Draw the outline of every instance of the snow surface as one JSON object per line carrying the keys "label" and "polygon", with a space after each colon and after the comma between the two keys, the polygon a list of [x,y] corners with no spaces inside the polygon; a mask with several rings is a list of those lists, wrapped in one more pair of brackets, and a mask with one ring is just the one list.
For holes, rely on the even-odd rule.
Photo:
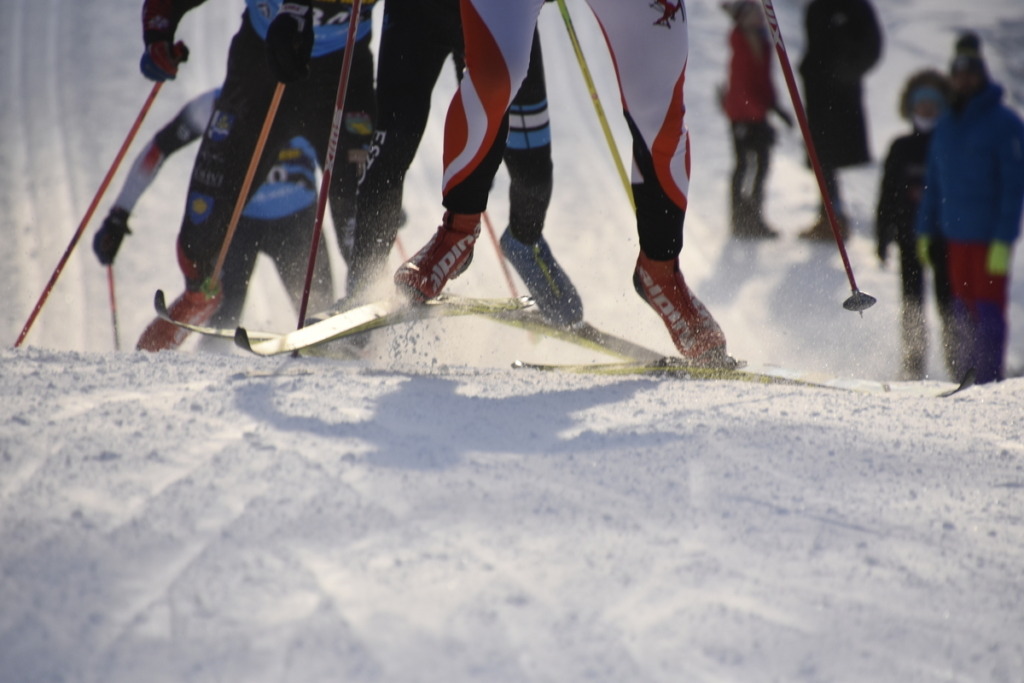
{"label": "snow surface", "polygon": [[[116,268],[120,352],[115,350],[105,273],[90,251],[91,237],[123,177],[119,174],[22,348],[0,350],[0,682],[189,681],[1021,681],[1024,659],[1024,378],[972,389],[949,399],[747,384],[550,375],[508,369],[510,360],[600,360],[594,356],[480,320],[435,321],[382,334],[367,362],[260,359],[190,341],[182,352],[151,355],[128,351],[152,315],[152,291],[182,286],[172,252],[193,153],[181,152],[138,206]],[[802,244],[795,235],[812,221],[818,198],[795,132],[781,131],[770,180],[769,218],[785,235],[775,243],[735,244],[725,228],[730,142],[712,93],[725,74],[727,19],[712,1],[689,2],[692,47],[687,86],[694,165],[683,265],[690,282],[720,320],[738,357],[840,376],[892,381],[898,373],[898,274],[877,264],[871,230],[879,163],[841,175],[857,226],[848,246],[859,286],[880,301],[861,317],[840,308],[849,290],[835,246]],[[0,32],[0,220],[7,245],[0,275],[0,330],[13,344],[151,87],[138,73],[138,12],[113,1],[11,0]],[[668,336],[630,289],[636,239],[627,204],[556,9],[542,13],[558,173],[547,238],[581,290],[592,323],[670,353]],[[1020,108],[1024,104],[1023,21],[1019,0],[911,0],[877,6],[886,31],[886,55],[866,82],[875,159],[905,127],[894,111],[904,78],[919,67],[946,65],[956,29],[972,27],[984,36],[990,68]],[[218,83],[242,2],[210,2],[186,16],[179,33],[193,51],[178,80],[163,88],[132,152],[189,98]],[[418,248],[439,219],[440,117],[453,87],[448,77],[435,94],[435,116],[408,184],[403,247]],[[600,35],[581,1],[572,1],[575,23],[624,156],[629,148]],[[244,316],[250,327],[288,329],[296,321],[278,282],[261,263]],[[450,288],[457,293],[498,297],[509,292],[486,240],[472,269]],[[1014,283],[1009,364],[1016,375],[1024,368],[1024,286]],[[802,0],[779,0],[776,7],[793,61],[802,53]],[[501,230],[507,180],[500,174],[490,212]],[[948,387],[937,349],[932,349],[932,389]]]}

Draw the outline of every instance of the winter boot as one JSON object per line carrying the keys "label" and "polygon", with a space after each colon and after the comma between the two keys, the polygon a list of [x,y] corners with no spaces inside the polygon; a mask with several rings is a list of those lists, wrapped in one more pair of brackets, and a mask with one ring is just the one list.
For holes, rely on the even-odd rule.
{"label": "winter boot", "polygon": [[545,239],[541,237],[535,244],[529,245],[518,241],[507,228],[500,239],[500,246],[503,254],[513,266],[528,289],[542,314],[555,325],[567,327],[581,321],[583,317],[583,306],[577,291],[567,275],[555,259]]}
{"label": "winter boot", "polygon": [[455,214],[447,211],[436,233],[424,247],[398,269],[394,277],[395,284],[415,301],[424,301],[435,297],[441,292],[448,280],[458,277],[468,266],[472,258],[473,248],[480,231],[480,214]]}
{"label": "winter boot", "polygon": [[[196,325],[205,324],[214,315],[221,303],[222,297],[219,291],[212,296],[201,290],[186,290],[170,307],[168,312],[174,320]],[[178,348],[189,334],[188,330],[157,317],[146,329],[136,344],[136,350],[151,351],[172,350]]]}
{"label": "winter boot", "polygon": [[[799,238],[812,241],[830,241],[834,240],[834,235],[828,218],[825,213],[821,213],[815,223],[805,231],[800,233]],[[844,242],[849,239],[849,230],[847,222],[843,217],[838,216],[837,219],[840,235]]]}
{"label": "winter boot", "polygon": [[641,252],[638,258],[633,278],[636,291],[662,318],[676,347],[684,358],[696,365],[717,367],[722,366],[733,367],[736,363],[726,354],[726,339],[720,327],[705,307],[689,290],[679,269],[677,258],[666,261],[653,261]]}

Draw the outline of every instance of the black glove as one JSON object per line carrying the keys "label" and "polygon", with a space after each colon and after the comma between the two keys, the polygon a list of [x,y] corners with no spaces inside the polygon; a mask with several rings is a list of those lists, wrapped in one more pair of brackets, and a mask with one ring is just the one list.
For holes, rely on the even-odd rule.
{"label": "black glove", "polygon": [[131,232],[127,224],[129,213],[121,208],[113,208],[94,237],[93,248],[101,264],[111,266],[125,236]]}
{"label": "black glove", "polygon": [[887,261],[889,245],[894,241],[896,232],[895,227],[888,223],[880,223],[876,224],[876,253],[882,265],[885,265]]}
{"label": "black glove", "polygon": [[793,128],[794,122],[792,116],[787,112],[777,105],[772,109],[788,128]]}
{"label": "black glove", "polygon": [[268,28],[266,39],[268,62],[271,71],[277,80],[284,83],[294,82],[305,78],[309,75],[311,56],[314,40],[312,10],[311,5],[295,2],[285,2]]}

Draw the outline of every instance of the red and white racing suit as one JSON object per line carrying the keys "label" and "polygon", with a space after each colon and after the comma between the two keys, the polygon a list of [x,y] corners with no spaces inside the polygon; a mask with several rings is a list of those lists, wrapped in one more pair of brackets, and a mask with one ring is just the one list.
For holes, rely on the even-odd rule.
{"label": "red and white racing suit", "polygon": [[[632,179],[641,249],[652,259],[667,260],[677,256],[682,246],[682,225],[687,202],[690,162],[683,93],[688,52],[687,22],[682,1],[651,5],[647,0],[587,0],[603,31],[616,72],[624,112],[633,137]],[[487,194],[505,146],[504,114],[527,73],[534,29],[544,0],[462,0],[461,9],[466,45],[467,72],[448,110],[445,132],[443,189],[445,208],[455,213],[474,214],[486,210]]]}

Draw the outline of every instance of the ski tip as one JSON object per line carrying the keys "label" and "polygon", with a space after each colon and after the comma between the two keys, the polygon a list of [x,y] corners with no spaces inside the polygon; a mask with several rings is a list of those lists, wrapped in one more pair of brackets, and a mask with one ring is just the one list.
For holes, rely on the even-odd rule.
{"label": "ski tip", "polygon": [[976,369],[972,367],[967,369],[957,386],[952,389],[939,394],[939,398],[947,398],[973,386],[976,381]]}
{"label": "ski tip", "polygon": [[236,328],[234,338],[235,344],[240,348],[247,351],[252,352],[252,349],[249,337],[247,331],[242,327],[240,326]]}
{"label": "ski tip", "polygon": [[170,317],[167,309],[165,295],[163,290],[159,289],[155,291],[154,302],[154,306],[157,313],[162,317]]}

